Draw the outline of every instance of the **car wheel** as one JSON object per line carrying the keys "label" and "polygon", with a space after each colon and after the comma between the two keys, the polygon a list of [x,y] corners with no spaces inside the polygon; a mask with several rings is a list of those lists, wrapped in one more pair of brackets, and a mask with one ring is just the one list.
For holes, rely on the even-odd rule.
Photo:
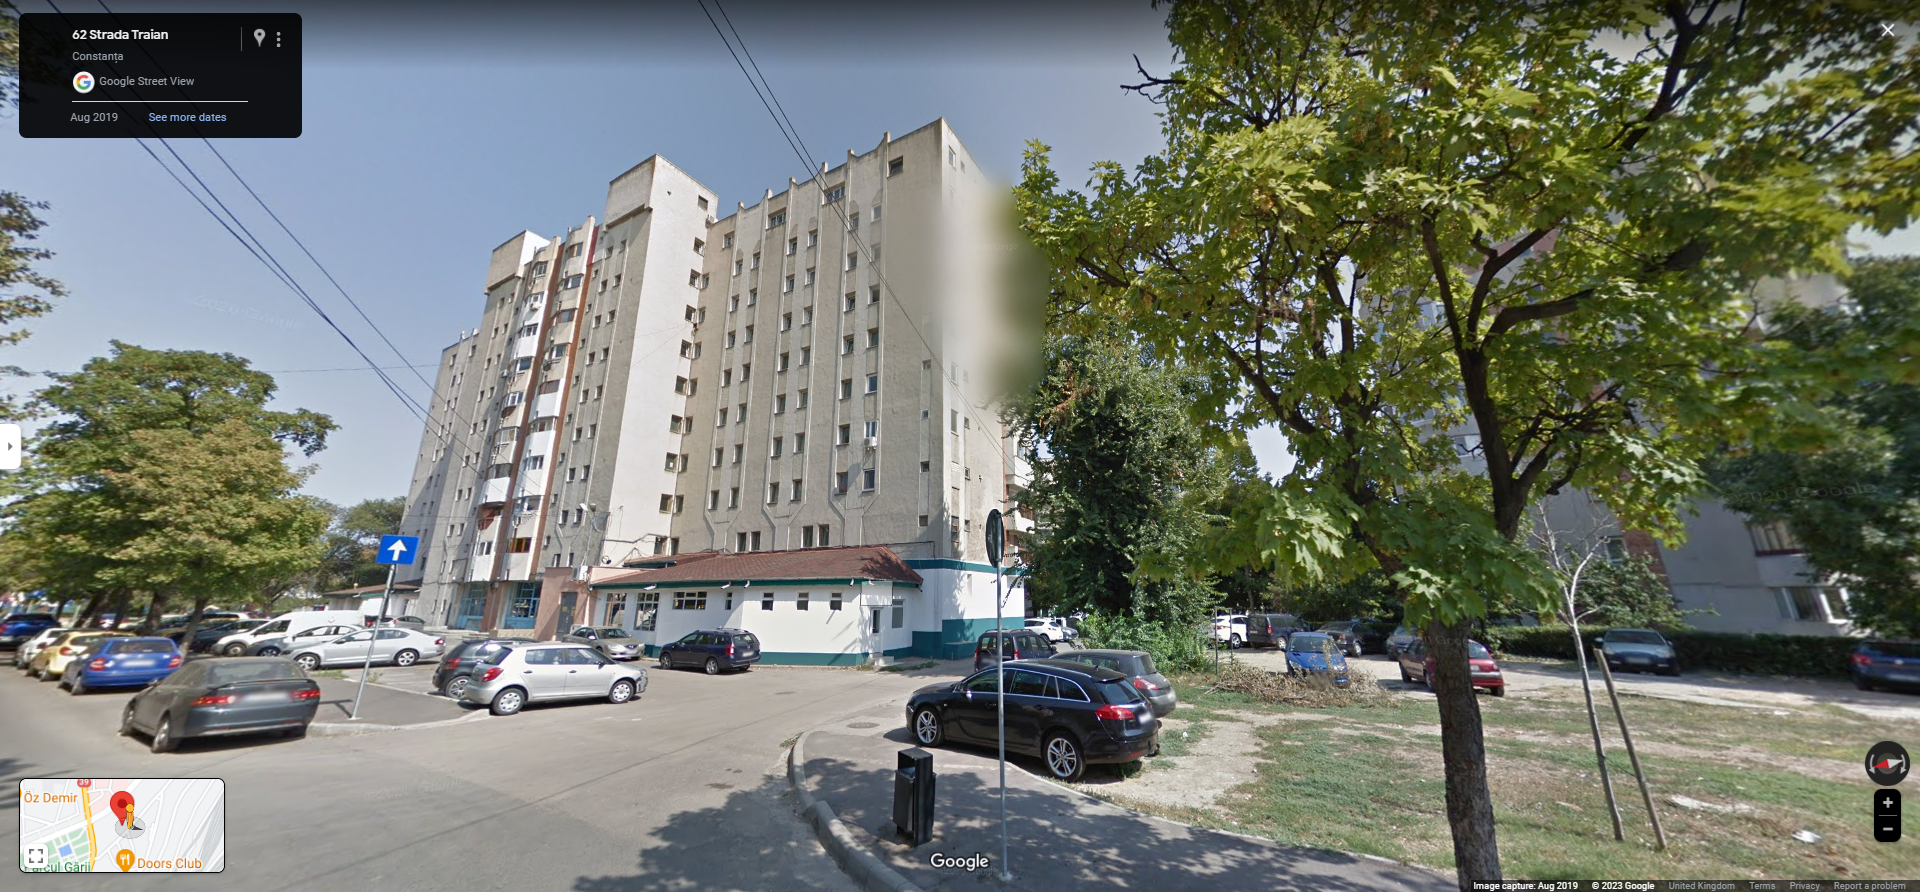
{"label": "car wheel", "polygon": [[449,698],[457,700],[462,698],[471,679],[463,675],[448,681],[444,691]]}
{"label": "car wheel", "polygon": [[236,643],[227,646],[224,650],[224,654],[229,657],[236,657],[244,655],[245,649],[245,645]]}
{"label": "car wheel", "polygon": [[264,656],[277,656],[282,652],[278,647],[268,646],[260,649],[257,655]]}
{"label": "car wheel", "polygon": [[634,693],[634,686],[632,682],[623,679],[614,683],[611,688],[609,695],[609,702],[616,704],[626,703],[633,699]]}
{"label": "car wheel", "polygon": [[1428,691],[1436,693],[1433,679],[1430,673],[1423,671],[1422,678],[1422,682]]}
{"label": "car wheel", "polygon": [[307,735],[308,729],[308,724],[304,724],[287,730],[283,732],[283,736],[289,739],[302,739]]}
{"label": "car wheel", "polygon": [[134,718],[135,704],[130,701],[123,710],[123,715],[119,733],[122,736],[131,736],[134,732]]}
{"label": "car wheel", "polygon": [[1852,679],[1855,687],[1859,690],[1864,691],[1873,691],[1875,687],[1859,675],[1855,674]]}
{"label": "car wheel", "polygon": [[417,662],[419,657],[418,653],[410,649],[403,649],[396,654],[394,658],[394,666],[402,668],[409,667]]}
{"label": "car wheel", "polygon": [[1403,664],[1399,666],[1400,678],[1403,683],[1412,683],[1412,677]]}
{"label": "car wheel", "polygon": [[163,715],[156,725],[150,743],[150,751],[154,753],[164,753],[173,751],[177,746],[178,741],[172,736],[170,715]]}
{"label": "car wheel", "polygon": [[1355,643],[1349,647],[1349,656],[1353,658],[1357,658],[1363,655],[1363,648],[1357,643]]}
{"label": "car wheel", "polygon": [[913,731],[916,741],[923,746],[940,746],[944,740],[944,732],[938,717],[930,708],[923,707],[915,713]]}
{"label": "car wheel", "polygon": [[518,688],[507,688],[496,695],[490,707],[491,714],[500,716],[513,715],[520,711],[525,704],[524,693]]}
{"label": "car wheel", "polygon": [[304,653],[295,657],[293,661],[301,668],[306,671],[311,672],[317,670],[320,665],[320,660],[315,654],[309,653]]}
{"label": "car wheel", "polygon": [[1506,689],[1504,685],[1496,687],[1490,688],[1489,691],[1494,697],[1505,697],[1506,693]]}
{"label": "car wheel", "polygon": [[720,670],[719,664],[716,658],[710,657],[705,661],[703,669],[707,675],[717,675]]}
{"label": "car wheel", "polygon": [[1084,774],[1085,766],[1078,744],[1071,736],[1059,731],[1049,733],[1043,746],[1043,757],[1049,774],[1059,780],[1072,782],[1078,780]]}
{"label": "car wheel", "polygon": [[1229,644],[1229,649],[1237,649],[1243,647],[1243,640],[1241,636],[1237,634],[1230,635]]}

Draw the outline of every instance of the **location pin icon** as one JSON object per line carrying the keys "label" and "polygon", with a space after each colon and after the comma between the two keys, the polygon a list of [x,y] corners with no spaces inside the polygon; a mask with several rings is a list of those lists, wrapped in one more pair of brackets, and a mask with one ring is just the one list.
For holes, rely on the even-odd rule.
{"label": "location pin icon", "polygon": [[133,865],[135,855],[129,850],[123,849],[116,853],[115,860],[118,866],[125,872],[129,871]]}
{"label": "location pin icon", "polygon": [[257,45],[263,45],[264,38],[266,33],[263,29],[257,29],[252,33],[256,40]]}

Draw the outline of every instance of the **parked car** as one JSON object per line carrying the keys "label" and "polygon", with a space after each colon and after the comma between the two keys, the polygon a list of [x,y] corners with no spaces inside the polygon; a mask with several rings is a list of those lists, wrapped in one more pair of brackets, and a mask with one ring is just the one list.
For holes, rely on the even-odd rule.
{"label": "parked car", "polygon": [[444,649],[446,639],[407,629],[381,628],[361,630],[338,638],[291,646],[284,654],[303,669],[310,672],[325,666],[357,664],[367,660],[371,643],[372,663],[389,663],[402,668],[412,665],[422,659],[438,658]]}
{"label": "parked car", "polygon": [[1289,635],[1301,631],[1306,631],[1310,628],[1295,615],[1280,613],[1250,613],[1245,616],[1245,645],[1249,647],[1264,647],[1285,648]]}
{"label": "parked car", "polygon": [[[1488,649],[1479,642],[1469,640],[1467,644],[1472,686],[1476,689],[1485,689],[1497,697],[1504,696],[1506,690],[1502,671]],[[1431,690],[1433,685],[1434,659],[1424,639],[1416,639],[1397,657],[1402,682],[1415,682],[1413,672],[1419,672],[1419,680]]]}
{"label": "parked car", "polygon": [[17,612],[7,616],[4,620],[0,620],[0,649],[16,649],[45,630],[58,625],[57,619],[50,613],[37,613]]}
{"label": "parked car", "polygon": [[1128,677],[1129,683],[1143,694],[1151,705],[1156,716],[1162,718],[1172,713],[1177,705],[1177,697],[1171,682],[1156,670],[1151,654],[1143,651],[1116,649],[1071,650],[1054,658],[1114,670]]}
{"label": "parked car", "polygon": [[977,640],[973,666],[976,670],[994,665],[1002,660],[1015,660],[1052,657],[1057,652],[1051,641],[1043,635],[1023,628],[1004,630],[990,630],[981,634]]}
{"label": "parked car", "polygon": [[647,689],[647,672],[644,667],[619,664],[589,646],[555,642],[503,646],[487,657],[478,673],[471,676],[462,693],[462,702],[488,706],[494,715],[510,715],[518,712],[529,702],[570,699],[603,698],[615,704],[626,703]]}
{"label": "parked car", "polygon": [[490,638],[486,639],[467,639],[456,643],[446,654],[436,666],[433,682],[434,689],[452,699],[459,700],[476,669],[501,648],[535,643],[532,639],[516,638]]}
{"label": "parked car", "polygon": [[[177,639],[184,634],[189,623],[190,615],[165,616],[154,628],[151,634]],[[238,613],[211,610],[201,614],[200,627],[203,629],[243,619]],[[138,625],[141,621],[140,617],[132,617],[123,622]],[[117,624],[109,624],[108,629]]]}
{"label": "parked car", "polygon": [[1243,645],[1247,639],[1246,616],[1241,614],[1217,615],[1213,623],[1213,638],[1218,643],[1225,643],[1231,648],[1237,648]]}
{"label": "parked car", "polygon": [[1358,657],[1370,650],[1380,652],[1386,651],[1385,641],[1388,635],[1382,624],[1362,619],[1351,619],[1325,623],[1317,630],[1332,636],[1347,656]]}
{"label": "parked car", "polygon": [[760,643],[755,635],[742,629],[721,628],[691,632],[678,640],[662,647],[659,656],[659,664],[662,669],[699,666],[710,676],[725,670],[747,670],[760,659]]}
{"label": "parked car", "polygon": [[283,656],[288,650],[360,632],[364,629],[357,625],[325,625],[307,628],[288,636],[269,637],[257,640],[245,647],[244,656]]}
{"label": "parked car", "polygon": [[1310,678],[1324,678],[1336,686],[1348,686],[1351,680],[1343,646],[1335,637],[1325,632],[1297,632],[1287,640],[1288,674]]}
{"label": "parked car", "polygon": [[1078,638],[1078,632],[1068,624],[1066,620],[1056,617],[1031,617],[1024,620],[1024,628],[1043,635],[1056,644]]}
{"label": "parked car", "polygon": [[276,655],[285,648],[277,648],[268,653],[255,646],[267,641],[297,636],[311,637],[313,629],[343,627],[341,631],[330,634],[333,638],[364,628],[363,615],[357,610],[300,610],[283,613],[247,631],[228,635],[215,643],[212,652],[228,656],[253,655]]}
{"label": "parked car", "polygon": [[172,751],[182,740],[198,737],[276,732],[295,737],[303,736],[317,712],[321,694],[319,685],[294,664],[282,658],[245,657],[192,661],[132,696],[123,711],[120,734],[130,736],[137,732],[150,734],[150,749],[156,753]]}
{"label": "parked car", "polygon": [[170,674],[181,665],[184,656],[172,640],[164,637],[106,637],[95,640],[82,654],[68,663],[60,679],[60,684],[76,696],[97,688],[145,686]]}
{"label": "parked car", "polygon": [[1599,646],[1609,669],[1616,671],[1656,671],[1663,675],[1679,675],[1679,669],[1676,652],[1672,645],[1657,632],[1645,629],[1609,629],[1599,638]]}
{"label": "parked car", "polygon": [[42,649],[62,633],[73,631],[88,631],[74,627],[62,627],[57,626],[44,629],[37,635],[26,641],[15,649],[13,659],[14,668],[25,670],[33,658]]}
{"label": "parked car", "polygon": [[183,641],[184,629],[179,634],[166,636],[182,645],[181,650],[187,653],[199,653],[213,650],[215,645],[230,635],[248,632],[266,623],[266,620],[236,620],[202,627],[196,630],[190,642]]}
{"label": "parked car", "polygon": [[1420,633],[1416,628],[1404,624],[1396,626],[1385,640],[1385,653],[1391,657],[1397,657],[1401,653],[1415,640],[1419,638]]}
{"label": "parked car", "polygon": [[[1152,707],[1124,673],[1062,659],[1006,661],[1006,747],[1010,752],[1039,757],[1050,776],[1065,781],[1079,780],[1088,764],[1121,763],[1140,760],[1156,747],[1158,722]],[[997,670],[983,670],[960,682],[931,685],[915,692],[906,704],[907,727],[921,746],[935,746],[950,742],[995,746],[999,743]]]}
{"label": "parked car", "polygon": [[638,659],[643,655],[641,644],[629,635],[624,628],[617,626],[604,626],[600,627],[580,626],[567,635],[558,636],[561,641],[587,644],[612,659],[622,661]]}
{"label": "parked car", "polygon": [[1851,673],[1855,686],[1861,690],[1871,690],[1877,687],[1920,687],[1920,641],[1904,640],[1868,639],[1859,643],[1850,657]]}
{"label": "parked car", "polygon": [[76,630],[62,635],[42,649],[28,666],[28,674],[44,681],[58,681],[64,673],[67,665],[97,639],[109,637],[124,637],[131,633],[115,631],[87,630]]}
{"label": "parked car", "polygon": [[426,620],[421,617],[409,615],[404,615],[397,617],[388,617],[377,625],[385,627],[394,627],[411,629],[415,631],[424,631],[426,626]]}

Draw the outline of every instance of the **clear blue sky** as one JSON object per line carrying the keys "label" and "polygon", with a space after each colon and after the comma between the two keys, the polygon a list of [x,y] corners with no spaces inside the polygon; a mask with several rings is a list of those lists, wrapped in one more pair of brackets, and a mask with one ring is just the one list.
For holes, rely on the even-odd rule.
{"label": "clear blue sky", "polygon": [[[414,363],[431,364],[462,329],[476,326],[489,250],[524,228],[553,236],[603,210],[606,182],[657,151],[718,192],[723,210],[806,174],[694,0],[632,10],[613,3],[461,4],[403,11],[352,1],[298,6],[306,29],[303,136],[288,140],[218,140],[218,147]],[[1012,178],[1027,139],[1049,142],[1063,171],[1085,171],[1094,160],[1138,161],[1159,143],[1154,106],[1118,87],[1137,80],[1132,54],[1163,73],[1171,56],[1159,13],[1148,4],[954,4],[949,12],[905,11],[914,4],[734,4],[726,10],[815,157],[833,162],[944,115],[990,174]],[[41,244],[58,254],[45,268],[73,292],[54,313],[32,324],[33,336],[0,359],[29,369],[72,370],[119,339],[150,347],[232,351],[267,371],[351,368],[365,363],[187,196],[134,142],[122,140],[24,140],[9,121],[0,137],[0,186],[52,204]],[[327,412],[340,424],[307,489],[338,503],[405,493],[421,427],[369,371],[280,372],[279,405]],[[173,144],[322,304],[381,365],[401,365],[197,141]],[[65,13],[101,11],[93,0],[54,0]],[[245,7],[183,3],[160,9],[223,11]],[[117,14],[141,11],[142,4],[107,0]],[[397,369],[425,402],[428,385]],[[25,12],[50,11],[41,0],[26,0]]]}
{"label": "clear blue sky", "polygon": [[[477,325],[482,278],[490,249],[525,228],[553,236],[603,210],[605,182],[657,151],[719,192],[722,211],[809,172],[791,152],[694,0],[663,4],[463,2],[431,4],[339,0],[298,5],[306,31],[302,137],[289,140],[221,140],[219,148],[366,309],[410,363],[430,365],[462,329]],[[222,230],[131,140],[22,140],[10,122],[0,137],[0,186],[52,204],[41,245],[58,253],[43,269],[68,284],[72,295],[22,345],[0,352],[0,363],[72,371],[119,339],[149,347],[232,351],[277,374],[280,407],[320,410],[340,423],[307,489],[338,503],[405,493],[421,427],[343,342]],[[735,3],[726,8],[815,158],[832,162],[944,115],[990,173],[1011,180],[1029,138],[1049,143],[1066,183],[1077,186],[1097,159],[1133,164],[1160,145],[1155,107],[1118,87],[1138,80],[1132,55],[1162,74],[1171,57],[1159,12],[1145,2],[976,2],[926,9],[900,2]],[[174,141],[179,150],[380,365],[401,365],[196,141]],[[115,11],[246,11],[236,3],[109,3]],[[1263,469],[1280,472],[1290,464],[1277,432],[1252,435]],[[1920,240],[1910,230],[1876,249],[1920,254]],[[54,0],[67,13],[98,12],[99,0]],[[425,402],[428,385],[398,368],[392,372]],[[45,0],[23,0],[26,12],[51,11]]]}

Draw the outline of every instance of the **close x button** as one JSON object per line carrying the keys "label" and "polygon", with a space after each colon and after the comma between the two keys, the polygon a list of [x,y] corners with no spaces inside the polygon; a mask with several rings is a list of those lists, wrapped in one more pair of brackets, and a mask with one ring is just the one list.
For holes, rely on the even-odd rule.
{"label": "close x button", "polygon": [[1901,837],[1900,792],[1892,789],[1884,789],[1873,792],[1874,828],[1874,838],[1881,842],[1897,842]]}

